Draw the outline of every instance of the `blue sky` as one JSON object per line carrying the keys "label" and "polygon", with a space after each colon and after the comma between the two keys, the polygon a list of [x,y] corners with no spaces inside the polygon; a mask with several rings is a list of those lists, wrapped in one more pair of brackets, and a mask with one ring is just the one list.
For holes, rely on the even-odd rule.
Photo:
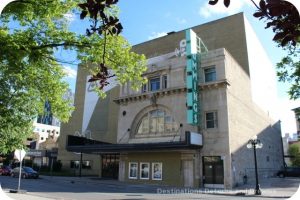
{"label": "blue sky", "polygon": [[[239,0],[231,1],[231,4],[229,8],[225,8],[222,0],[215,6],[208,5],[208,0],[194,0],[190,1],[182,0],[120,0],[118,4],[120,11],[120,19],[124,29],[122,35],[129,40],[132,45],[137,44],[164,35],[168,32],[173,31],[177,31],[218,19],[224,17],[240,12],[244,12],[247,18],[254,29],[265,49],[275,68],[276,64],[286,54],[272,40],[274,35],[271,29],[265,29],[265,23],[252,16],[256,9],[250,1],[251,0]],[[287,91],[289,84],[278,83],[278,95],[279,99],[278,108],[281,116],[283,133],[287,132],[291,133],[296,131],[295,119],[291,109],[300,106],[300,101],[290,101],[287,95]],[[67,16],[71,22],[71,29],[75,31],[84,33],[85,28],[90,24],[79,21],[79,16],[73,16]],[[70,76],[66,79],[71,85],[73,92],[75,87],[76,65],[70,65],[66,70]],[[61,53],[62,57],[67,54]]]}

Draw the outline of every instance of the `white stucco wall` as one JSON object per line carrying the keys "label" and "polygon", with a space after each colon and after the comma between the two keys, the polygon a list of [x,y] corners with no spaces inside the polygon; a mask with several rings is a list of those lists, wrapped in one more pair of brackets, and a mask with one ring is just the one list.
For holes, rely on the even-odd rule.
{"label": "white stucco wall", "polygon": [[247,46],[249,66],[251,85],[252,98],[255,103],[263,110],[270,115],[273,119],[277,119],[276,113],[277,95],[277,89],[275,68],[272,64],[267,54],[253,29],[245,16],[244,15]]}

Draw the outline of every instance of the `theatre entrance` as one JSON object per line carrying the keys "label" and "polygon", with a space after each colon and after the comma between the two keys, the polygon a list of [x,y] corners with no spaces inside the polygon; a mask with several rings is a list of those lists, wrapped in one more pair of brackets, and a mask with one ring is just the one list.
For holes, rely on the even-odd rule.
{"label": "theatre entrance", "polygon": [[104,154],[100,157],[102,157],[102,178],[113,179],[118,179],[119,167],[119,154]]}

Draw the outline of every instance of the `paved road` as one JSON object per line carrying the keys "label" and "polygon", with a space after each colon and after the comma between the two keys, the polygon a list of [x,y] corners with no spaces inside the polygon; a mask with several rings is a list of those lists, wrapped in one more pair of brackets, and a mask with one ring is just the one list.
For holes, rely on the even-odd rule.
{"label": "paved road", "polygon": [[[286,199],[294,194],[299,186],[300,180],[299,178],[284,178],[286,179],[274,178],[268,179],[261,181],[263,195],[259,197],[252,195],[253,191],[249,189],[254,187],[251,185],[246,185],[233,191],[196,190],[180,188],[163,187],[151,185],[138,185],[121,183],[117,181],[103,180],[89,178],[51,177],[43,176],[39,179],[22,179],[21,185],[21,189],[27,190],[27,194],[17,194],[7,193],[8,197],[18,200],[97,200],[101,199],[106,200],[129,200],[133,199],[137,200],[158,199],[156,200],[173,199],[212,199],[217,200],[234,199],[240,199],[244,197],[248,199]],[[16,189],[18,178],[7,177],[1,176],[0,180],[2,187],[6,192],[10,189]],[[246,193],[246,196],[236,196],[237,192],[242,192]],[[210,194],[213,192],[218,194]]]}

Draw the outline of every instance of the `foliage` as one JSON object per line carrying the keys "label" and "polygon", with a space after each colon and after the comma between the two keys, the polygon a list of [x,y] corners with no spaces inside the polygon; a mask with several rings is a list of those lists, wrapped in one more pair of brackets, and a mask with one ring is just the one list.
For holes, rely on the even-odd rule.
{"label": "foliage", "polygon": [[[96,57],[87,47],[82,55],[82,53],[80,54],[80,58],[89,64],[93,75],[89,80],[89,82],[97,82],[98,87],[94,90],[102,97],[103,95],[102,89],[111,82],[113,77],[117,76],[118,82],[122,84],[130,80],[132,88],[137,90],[146,80],[142,78],[142,74],[146,69],[145,57],[142,55],[138,55],[132,52],[129,43],[121,37],[119,35],[123,29],[123,27],[119,21],[117,14],[117,9],[115,6],[119,0],[85,0],[85,3],[81,3],[77,5],[82,9],[80,16],[83,20],[89,13],[89,18],[92,23],[91,28],[86,30],[87,35],[88,37],[86,43],[90,43],[90,41],[95,41],[96,45],[104,47],[102,49],[98,49]],[[104,38],[98,42],[97,41],[98,37]],[[139,63],[134,61],[139,60]]]}
{"label": "foliage", "polygon": [[300,167],[300,148],[298,144],[293,144],[289,146],[288,151],[289,155],[292,156],[291,160],[293,168],[294,167]]}
{"label": "foliage", "polygon": [[[104,60],[108,59],[106,67],[108,72],[111,68],[120,84],[127,82],[137,77],[137,83],[142,83],[144,80],[140,76],[146,68],[144,56],[132,53],[130,45],[122,36],[104,37],[98,34],[94,34],[89,37],[70,31],[66,14],[74,14],[78,13],[78,4],[83,2],[80,0],[70,0],[66,1],[56,0],[18,0],[10,4],[4,9],[0,19],[0,96],[0,152],[4,154],[22,146],[24,141],[32,132],[32,121],[39,114],[43,113],[45,101],[48,101],[51,105],[51,110],[54,116],[64,122],[70,117],[72,109],[69,100],[62,98],[68,89],[68,85],[63,79],[65,75],[62,66],[64,62],[55,56],[57,51],[72,51],[77,52],[79,62],[86,66],[93,76],[97,76],[99,69],[95,65],[99,66],[99,63],[105,63]],[[106,8],[105,12],[109,16],[115,16],[116,12],[116,8]],[[97,92],[102,96],[106,96],[101,87]],[[105,85],[110,84],[106,81]]]}
{"label": "foliage", "polygon": [[277,65],[277,76],[279,77],[279,81],[292,83],[291,84],[291,88],[290,86],[288,93],[291,99],[295,99],[300,98],[300,65],[299,56],[300,58],[299,52],[291,50],[287,50],[291,53],[290,54],[284,57]]}
{"label": "foliage", "polygon": [[111,35],[119,35],[121,32],[123,28],[117,17],[117,16],[112,15],[108,12],[106,12],[106,9],[111,8],[119,1],[117,0],[86,0],[86,2],[77,5],[82,9],[81,15],[80,13],[80,18],[83,19],[89,14],[91,20],[92,20],[93,24],[92,24],[90,29],[86,29],[87,35],[90,35],[97,32],[100,36],[101,34],[106,32],[110,34]]}
{"label": "foliage", "polygon": [[275,35],[273,39],[274,41],[279,42],[281,46],[285,46],[290,43],[295,46],[300,35],[300,16],[298,11],[296,7],[292,4],[286,1],[278,0],[261,0],[258,6],[255,4],[258,10],[253,16],[258,18],[266,20],[267,24],[266,28],[272,28]]}
{"label": "foliage", "polygon": [[[92,21],[91,29],[86,29],[87,35],[91,37],[87,39],[92,40],[92,41],[100,37],[104,38],[97,45],[104,47],[98,51],[96,58],[89,49],[86,49],[89,53],[81,55],[82,59],[93,66],[93,75],[89,80],[89,82],[93,82],[98,81],[98,87],[96,91],[100,92],[100,96],[103,88],[110,83],[112,77],[117,76],[119,82],[123,84],[129,80],[133,89],[139,89],[142,84],[146,82],[142,77],[142,73],[146,70],[145,65],[146,67],[145,57],[136,54],[132,52],[129,44],[123,38],[118,36],[122,32],[123,28],[118,18],[115,14],[116,13],[115,4],[117,4],[118,0],[86,0],[86,2],[77,5],[82,9],[80,16],[82,20],[89,14],[90,21]],[[107,13],[107,9],[113,10]],[[140,60],[140,62],[135,62],[135,60]],[[102,54],[102,57],[97,56]],[[114,45],[119,44],[121,45]]]}
{"label": "foliage", "polygon": [[[104,84],[101,84],[97,91],[102,95],[101,90],[105,85],[109,84],[105,78],[101,80],[101,73],[107,74],[106,78],[116,75],[118,82],[122,84],[126,83],[127,81],[131,81],[131,85],[133,89],[139,89],[144,82],[145,81],[142,77],[142,73],[146,70],[146,63],[144,55],[139,55],[131,52],[131,48],[128,42],[123,38],[119,36],[106,36],[104,41],[99,39],[98,41],[99,35],[94,34],[89,37],[84,38],[83,40],[88,43],[93,42],[98,46],[106,46],[106,48],[99,48],[95,49],[91,48],[81,48],[79,51],[79,57],[83,62],[88,63],[89,69],[92,74],[96,74],[90,80],[94,81],[99,80]],[[100,67],[98,63],[109,67],[113,71],[111,73]],[[103,57],[98,55],[105,55]],[[115,75],[108,75],[113,74]]]}

